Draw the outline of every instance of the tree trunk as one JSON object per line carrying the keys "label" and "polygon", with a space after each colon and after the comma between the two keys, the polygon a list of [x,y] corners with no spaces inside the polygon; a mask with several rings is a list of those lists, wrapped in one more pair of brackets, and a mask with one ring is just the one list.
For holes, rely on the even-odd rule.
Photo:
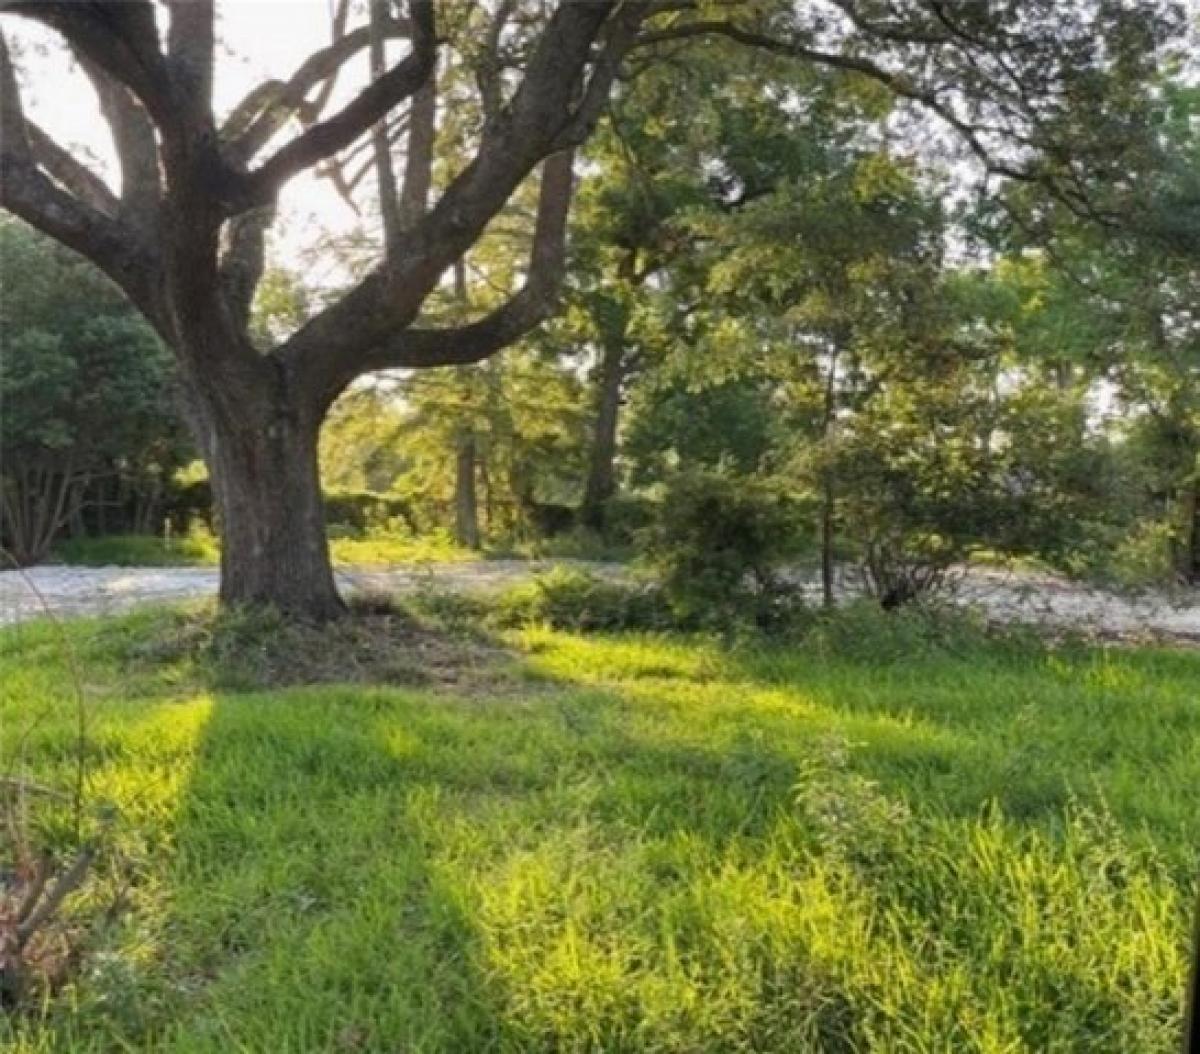
{"label": "tree trunk", "polygon": [[468,430],[460,433],[456,442],[455,509],[455,529],[456,539],[459,544],[471,549],[480,549],[480,536],[478,518],[478,506],[476,494],[476,446],[474,434]]}
{"label": "tree trunk", "polygon": [[[834,541],[835,483],[831,467],[826,463],[823,474],[821,520],[820,533],[822,598],[825,609],[832,609],[835,603],[834,588],[835,569],[834,562]],[[822,442],[826,445],[826,454],[834,435],[837,392],[836,383],[840,344],[835,342],[829,355],[823,405],[822,428]]]}
{"label": "tree trunk", "polygon": [[620,405],[626,370],[624,347],[618,342],[610,342],[605,347],[600,365],[599,396],[589,467],[581,509],[581,523],[594,530],[602,530],[605,525],[605,505],[615,492],[615,464]]}
{"label": "tree trunk", "polygon": [[222,606],[270,605],[292,618],[322,621],[341,615],[345,609],[336,589],[329,552],[319,476],[317,446],[320,414],[301,414],[281,396],[271,399],[239,399],[237,412],[231,412],[224,392],[219,407],[200,396],[200,442],[209,471],[221,542],[220,602]]}
{"label": "tree trunk", "polygon": [[1187,584],[1195,586],[1200,584],[1200,477],[1191,484],[1189,489],[1190,505],[1188,512],[1188,542],[1186,551],[1183,555],[1183,577]]}
{"label": "tree trunk", "polygon": [[835,573],[833,545],[834,545],[833,515],[834,511],[834,494],[831,480],[827,479],[824,487],[821,520],[821,562],[822,604],[827,609],[833,609],[835,602],[834,585]]}

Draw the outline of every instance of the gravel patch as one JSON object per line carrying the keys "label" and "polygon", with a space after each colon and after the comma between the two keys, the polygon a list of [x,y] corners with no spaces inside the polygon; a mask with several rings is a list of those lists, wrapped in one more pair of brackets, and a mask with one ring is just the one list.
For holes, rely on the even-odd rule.
{"label": "gravel patch", "polygon": [[[958,602],[979,607],[989,618],[1002,622],[1036,623],[1052,629],[1077,630],[1112,639],[1160,639],[1200,645],[1200,592],[1119,594],[1077,584],[1052,576],[976,569],[964,576],[957,593]],[[0,571],[0,626],[51,613],[59,617],[118,613],[138,606],[213,596],[217,588],[216,568],[142,568],[42,566],[20,571]],[[581,567],[606,577],[618,578],[627,573],[620,565],[571,561],[486,560],[474,562],[343,568],[338,571],[339,585],[347,592],[412,592],[424,588],[455,591],[497,590],[561,562]],[[817,595],[816,584],[802,578],[807,588]]]}
{"label": "gravel patch", "polygon": [[[21,570],[0,571],[0,626],[50,614],[60,617],[112,614],[145,605],[211,597],[217,593],[218,569],[209,567],[192,568],[84,567],[45,565]],[[423,588],[456,591],[499,589],[552,566],[574,561],[483,560],[475,562],[429,563],[383,567],[355,567],[339,569],[336,576],[341,589],[347,593],[362,592],[410,593]],[[611,577],[621,573],[619,565],[591,563],[584,565],[596,573]]]}

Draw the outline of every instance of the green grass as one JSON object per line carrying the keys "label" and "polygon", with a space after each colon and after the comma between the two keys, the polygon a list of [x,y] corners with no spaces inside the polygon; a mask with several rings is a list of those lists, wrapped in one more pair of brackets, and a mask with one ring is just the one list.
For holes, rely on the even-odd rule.
{"label": "green grass", "polygon": [[94,567],[111,566],[203,566],[219,564],[219,548],[215,539],[209,534],[195,534],[170,539],[152,535],[111,535],[62,540],[55,545],[52,556],[53,561],[69,565]]}
{"label": "green grass", "polygon": [[[177,538],[167,539],[151,535],[117,535],[64,540],[55,546],[53,560],[68,565],[96,567],[105,566],[131,567],[142,566],[216,566],[221,558],[218,541],[209,534],[195,534]],[[335,565],[382,565],[423,561],[458,562],[479,559],[481,554],[458,546],[440,536],[414,538],[379,535],[369,535],[362,537],[340,537],[331,539],[331,552]]]}
{"label": "green grass", "polygon": [[396,537],[368,535],[360,538],[333,538],[330,544],[333,561],[338,565],[382,565],[425,561],[442,562],[468,562],[483,558],[484,554],[457,545],[447,537],[439,535],[424,537]]}
{"label": "green grass", "polygon": [[[80,978],[0,1043],[29,1051],[477,1052],[1164,1052],[1176,1050],[1200,823],[1200,655],[1162,651],[1045,651],[1020,645],[921,650],[784,646],[727,652],[700,640],[522,631],[504,692],[474,695],[342,685],[242,694],[219,691],[194,658],[155,649],[171,620],[147,611],[127,619],[70,625],[91,704],[88,797],[111,803],[130,910],[100,932]],[[61,647],[52,628],[36,625],[0,634],[0,743],[43,781],[68,786],[74,729]],[[70,840],[50,819],[46,837]]]}

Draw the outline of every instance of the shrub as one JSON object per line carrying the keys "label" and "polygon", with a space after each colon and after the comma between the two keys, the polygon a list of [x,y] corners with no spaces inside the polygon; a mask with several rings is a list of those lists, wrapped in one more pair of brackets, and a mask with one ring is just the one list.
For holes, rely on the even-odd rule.
{"label": "shrub", "polygon": [[1148,520],[1135,525],[1129,533],[1115,545],[1101,569],[1101,577],[1118,586],[1131,589],[1147,586],[1163,586],[1173,584],[1177,573],[1177,531],[1172,523],[1159,520]]}
{"label": "shrub", "polygon": [[198,527],[213,529],[213,499],[211,483],[205,475],[200,478],[177,479],[172,482],[165,495],[163,508],[164,522],[169,524],[173,534],[182,535]]}
{"label": "shrub", "polygon": [[946,605],[916,604],[888,612],[872,601],[863,600],[816,614],[803,630],[802,640],[805,647],[821,653],[876,664],[889,663],[941,655],[999,653],[1040,653],[1045,649],[1036,629],[1017,626],[991,627],[978,612]]}
{"label": "shrub", "polygon": [[626,494],[617,494],[607,500],[603,507],[603,536],[609,544],[617,547],[633,545],[644,531],[651,526],[658,512],[656,503],[645,496]]}
{"label": "shrub", "polygon": [[120,566],[136,567],[143,566],[211,565],[219,562],[219,542],[202,522],[195,522],[187,532],[177,535],[166,531],[162,537],[147,535],[107,535],[91,538],[65,539],[56,545],[52,554],[55,560],[68,565],[93,567]]}
{"label": "shrub", "polygon": [[508,589],[497,598],[493,619],[498,625],[508,627],[544,624],[563,629],[576,630],[663,629],[671,624],[671,614],[658,587],[607,581],[585,571],[558,566],[546,573]]}
{"label": "shrub", "polygon": [[671,482],[651,528],[646,533],[648,559],[660,575],[665,596],[678,619],[688,623],[725,629],[748,621],[762,625],[776,621],[781,613],[795,611],[799,594],[786,588],[779,575],[780,566],[794,547],[796,514],[776,485],[720,471],[703,471],[681,474]]}
{"label": "shrub", "polygon": [[391,535],[418,533],[410,502],[406,499],[366,491],[334,490],[325,493],[325,509],[327,524],[333,537],[360,536],[369,532],[384,533]]}
{"label": "shrub", "polygon": [[619,562],[631,558],[629,545],[610,540],[609,535],[581,526],[566,533],[552,537],[535,540],[524,548],[535,558],[578,560],[602,562],[608,561]]}

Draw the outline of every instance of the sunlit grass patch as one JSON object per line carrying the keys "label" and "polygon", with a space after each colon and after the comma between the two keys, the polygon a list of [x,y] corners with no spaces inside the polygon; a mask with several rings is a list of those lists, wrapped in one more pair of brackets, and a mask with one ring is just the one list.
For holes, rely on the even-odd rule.
{"label": "sunlit grass patch", "polygon": [[[171,628],[160,611],[67,626],[89,682],[89,794],[115,808],[111,862],[129,888],[125,913],[101,933],[69,987],[30,1016],[6,1022],[14,1050],[329,1051],[1122,1051],[1151,1054],[1176,1048],[1199,825],[1193,790],[1200,782],[1200,655],[1007,648],[902,654],[883,664],[795,644],[725,650],[708,639],[522,631],[505,636],[534,677],[455,693],[351,683],[242,691],[216,687],[203,663],[154,645]],[[45,782],[69,781],[73,725],[55,633],[36,625],[0,635],[0,741]]]}

